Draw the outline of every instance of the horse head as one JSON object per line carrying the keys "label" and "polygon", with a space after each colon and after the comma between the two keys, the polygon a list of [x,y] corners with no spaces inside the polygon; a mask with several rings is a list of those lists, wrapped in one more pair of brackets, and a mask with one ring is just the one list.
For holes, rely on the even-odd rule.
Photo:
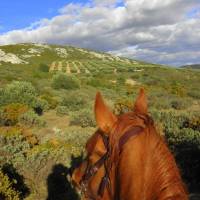
{"label": "horse head", "polygon": [[[158,189],[153,188],[156,184],[161,185],[161,181],[154,178],[152,174],[154,174],[153,169],[156,165],[153,161],[153,159],[156,163],[160,155],[154,158],[153,153],[148,151],[154,151],[155,146],[158,145],[163,146],[160,151],[166,151],[167,160],[170,164],[169,168],[173,167],[175,172],[170,174],[175,181],[180,182],[177,187],[178,192],[185,194],[184,198],[179,198],[186,200],[186,193],[183,186],[177,169],[173,157],[168,150],[162,139],[156,132],[153,121],[148,114],[147,99],[143,88],[141,89],[135,103],[133,103],[133,108],[131,112],[126,113],[116,116],[105,103],[100,93],[97,92],[94,109],[96,121],[99,129],[91,136],[87,142],[86,147],[87,156],[80,166],[73,171],[72,179],[75,184],[83,193],[84,199],[91,200],[100,199],[105,200],[118,199],[137,200],[141,198],[146,200],[155,199],[167,199],[172,194],[162,195],[162,198],[158,198],[164,188]],[[141,191],[145,192],[141,197],[140,195]],[[147,178],[152,179],[151,184]],[[161,173],[158,169],[157,173]],[[162,185],[164,187],[168,184]],[[149,195],[151,197],[144,197]],[[150,194],[151,192],[155,194]]]}

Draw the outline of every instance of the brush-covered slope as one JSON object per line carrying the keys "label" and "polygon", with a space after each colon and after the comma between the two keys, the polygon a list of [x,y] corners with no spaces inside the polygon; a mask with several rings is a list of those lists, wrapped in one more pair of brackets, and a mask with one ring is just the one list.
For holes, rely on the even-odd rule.
{"label": "brush-covered slope", "polygon": [[136,67],[140,67],[157,66],[152,64],[137,61],[125,58],[118,57],[110,54],[93,51],[85,49],[68,46],[49,45],[43,44],[19,44],[15,45],[8,45],[0,47],[0,65],[15,65],[36,67],[41,63],[49,65],[51,71],[59,70],[64,72],[71,73],[90,73],[104,69],[105,71],[116,72],[122,70],[126,70],[135,69]]}
{"label": "brush-covered slope", "polygon": [[192,69],[200,69],[200,64],[192,64],[194,65],[189,65],[181,66],[181,68]]}
{"label": "brush-covered slope", "polygon": [[[191,193],[199,192],[200,184],[199,174],[200,168],[200,139],[200,70],[174,68],[132,60],[90,50],[66,46],[34,44],[18,44],[14,45],[0,46],[0,174],[11,176],[16,184],[13,189],[21,195],[19,199],[28,200],[42,200],[47,199],[66,200],[75,200],[79,199],[67,178],[69,167],[73,167],[82,159],[85,144],[87,140],[96,130],[93,109],[95,96],[97,91],[101,92],[106,102],[112,109],[115,114],[118,114],[133,110],[134,100],[140,88],[143,87],[147,93],[149,112],[155,121],[159,131],[164,133],[171,149],[175,154],[185,181]],[[5,186],[4,196],[9,195]],[[0,186],[0,197],[2,192]]]}

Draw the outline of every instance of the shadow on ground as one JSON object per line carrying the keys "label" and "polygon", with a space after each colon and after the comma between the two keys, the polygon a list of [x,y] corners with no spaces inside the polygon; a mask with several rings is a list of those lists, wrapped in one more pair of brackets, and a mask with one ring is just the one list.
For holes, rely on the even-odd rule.
{"label": "shadow on ground", "polygon": [[58,164],[54,165],[52,169],[52,173],[48,176],[47,180],[48,196],[46,200],[78,200],[80,199],[79,196],[74,188],[71,184],[68,177],[72,175],[71,174],[74,168],[76,168],[82,160],[83,156],[82,155],[79,157],[73,157],[72,155],[71,162],[71,166],[73,167],[69,168],[66,167],[62,164]]}
{"label": "shadow on ground", "polygon": [[[24,177],[18,173],[16,169],[14,168],[12,164],[6,164],[4,165],[3,165],[2,169],[3,173],[7,175],[8,176],[10,180],[14,180],[12,186],[15,191],[19,192],[21,200],[22,199],[23,199],[29,195],[30,194],[30,190],[29,189],[26,185],[24,181]],[[1,195],[0,198],[1,200]]]}

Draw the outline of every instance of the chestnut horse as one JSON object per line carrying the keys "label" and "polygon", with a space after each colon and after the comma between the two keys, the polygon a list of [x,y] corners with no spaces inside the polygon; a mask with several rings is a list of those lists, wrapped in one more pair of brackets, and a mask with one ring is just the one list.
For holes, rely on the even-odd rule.
{"label": "chestnut horse", "polygon": [[80,188],[83,194],[83,199],[92,200],[164,200],[188,200],[188,197],[186,189],[181,179],[181,177],[173,156],[169,150],[162,136],[157,132],[152,119],[148,116],[146,95],[142,88],[133,107],[133,111],[117,116],[113,114],[105,104],[100,93],[97,92],[95,104],[95,115],[97,124],[99,128],[88,141],[86,145],[87,155],[86,159],[81,164],[78,168],[75,169],[72,175],[72,180],[75,185]]}

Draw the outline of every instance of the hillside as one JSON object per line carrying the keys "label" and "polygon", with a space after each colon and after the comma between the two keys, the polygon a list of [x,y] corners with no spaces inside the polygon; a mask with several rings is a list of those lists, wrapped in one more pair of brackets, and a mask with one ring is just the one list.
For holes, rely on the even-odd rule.
{"label": "hillside", "polygon": [[171,150],[175,155],[183,177],[191,193],[199,192],[200,184],[199,174],[200,168],[199,156],[200,152],[200,78],[200,71],[191,69],[175,68],[148,63],[141,61],[118,57],[108,54],[95,51],[67,46],[36,44],[19,44],[15,45],[0,46],[0,186],[2,174],[8,175],[11,179],[15,179],[13,184],[6,183],[10,189],[5,188],[5,195],[9,195],[11,189],[18,192],[20,197],[15,199],[32,200],[58,199],[62,200],[79,200],[77,194],[68,179],[70,167],[74,167],[77,162],[83,159],[85,142],[97,130],[93,109],[96,92],[100,91],[108,104],[116,115],[133,110],[133,103],[139,89],[143,87],[147,93],[150,114],[153,118],[159,131],[164,134]]}
{"label": "hillside", "polygon": [[189,65],[181,66],[181,68],[194,69],[200,69],[200,64],[192,64],[194,65]]}
{"label": "hillside", "polygon": [[92,51],[87,49],[77,48],[69,46],[61,46],[41,44],[20,44],[16,45],[12,45],[0,46],[0,65],[7,64],[14,65],[29,66],[36,67],[41,63],[49,65],[50,71],[54,71],[59,70],[68,73],[88,73],[92,72],[99,71],[104,68],[109,72],[116,72],[122,70],[128,70],[135,69],[135,67],[139,67],[158,66],[153,64],[152,64],[119,57],[109,54],[100,52]]}

